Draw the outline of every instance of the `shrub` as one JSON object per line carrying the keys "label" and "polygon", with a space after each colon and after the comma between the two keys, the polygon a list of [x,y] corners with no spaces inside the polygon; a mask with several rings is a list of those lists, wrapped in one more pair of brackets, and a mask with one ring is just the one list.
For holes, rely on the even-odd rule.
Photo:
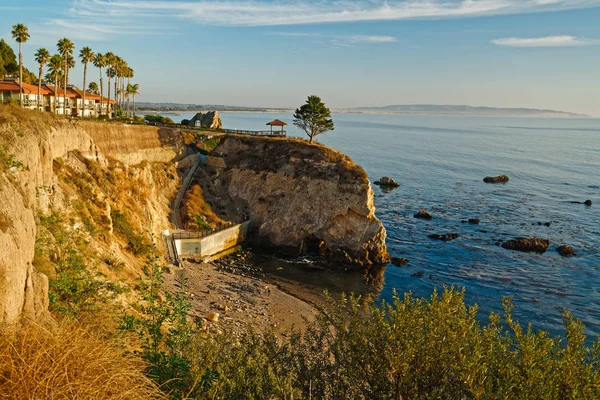
{"label": "shrub", "polygon": [[118,210],[114,209],[111,211],[111,215],[114,232],[127,241],[127,248],[135,255],[144,255],[149,253],[153,248],[152,244],[147,241],[145,237],[137,233],[124,214]]}
{"label": "shrub", "polygon": [[180,290],[174,294],[167,292],[163,293],[163,269],[156,258],[150,258],[144,269],[144,278],[140,279],[140,292],[142,300],[136,306],[139,317],[132,314],[126,314],[123,318],[122,329],[138,333],[141,344],[141,356],[148,364],[146,370],[147,375],[151,378],[166,392],[174,398],[192,398],[208,385],[208,378],[202,376],[198,379],[190,373],[191,360],[188,351],[193,333],[196,331],[195,325],[188,320],[188,314],[191,309],[191,304],[186,293],[187,281],[183,278],[179,280]]}
{"label": "shrub", "polygon": [[488,324],[482,326],[476,318],[477,307],[467,307],[464,302],[464,292],[450,288],[440,294],[434,292],[430,299],[418,299],[408,294],[401,298],[396,297],[392,304],[377,305],[371,300],[343,296],[339,302],[330,302],[303,334],[297,333],[278,339],[274,335],[249,332],[238,341],[226,335],[207,338],[197,336],[189,353],[193,362],[191,370],[199,378],[208,370],[217,372],[218,376],[213,385],[198,398],[212,399],[245,398],[396,399],[600,399],[600,340],[588,348],[583,325],[568,313],[564,315],[566,339],[552,338],[545,331],[534,332],[530,325],[525,331],[512,319],[510,299],[504,299],[504,320],[492,313]]}
{"label": "shrub", "polygon": [[0,144],[0,171],[5,172],[13,168],[18,170],[23,168],[23,163],[15,159],[15,154],[9,154],[6,146]]}
{"label": "shrub", "polygon": [[175,124],[173,120],[171,118],[158,115],[147,114],[144,117],[145,120],[151,123],[168,125],[172,125]]}
{"label": "shrub", "polygon": [[30,325],[20,330],[16,336],[0,332],[0,397],[10,399],[108,399],[112,400],[141,399],[160,399],[165,397],[143,373],[144,364],[140,359],[126,353],[122,347],[110,342],[93,330],[88,330],[76,324],[63,321],[57,328],[50,330],[34,325]]}

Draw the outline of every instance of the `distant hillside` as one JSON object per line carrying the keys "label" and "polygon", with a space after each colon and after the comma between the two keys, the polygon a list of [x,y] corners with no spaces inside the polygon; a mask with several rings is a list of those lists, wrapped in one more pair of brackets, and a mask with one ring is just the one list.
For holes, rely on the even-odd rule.
{"label": "distant hillside", "polygon": [[476,107],[464,105],[389,105],[381,107],[362,107],[342,110],[346,112],[369,113],[417,114],[436,115],[451,115],[494,116],[515,116],[538,117],[590,117],[587,115],[553,110],[518,108],[504,108],[482,107]]}
{"label": "distant hillside", "polygon": [[225,105],[217,105],[207,104],[203,105],[195,104],[165,103],[136,102],[136,108],[141,111],[152,111],[171,112],[175,111],[180,112],[209,111],[229,111],[252,112],[280,111],[281,109],[257,107],[231,106]]}

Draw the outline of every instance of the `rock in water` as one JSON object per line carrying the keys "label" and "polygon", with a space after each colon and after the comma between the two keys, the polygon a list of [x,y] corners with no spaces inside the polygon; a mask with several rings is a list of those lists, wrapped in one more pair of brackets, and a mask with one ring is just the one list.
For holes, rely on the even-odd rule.
{"label": "rock in water", "polygon": [[205,113],[198,112],[188,123],[189,126],[198,127],[217,130],[223,128],[222,121],[217,111],[209,111]]}
{"label": "rock in water", "polygon": [[502,176],[491,177],[487,177],[482,180],[486,183],[490,183],[494,184],[499,183],[505,183],[509,181],[509,177],[506,175],[500,175]]}
{"label": "rock in water", "polygon": [[393,257],[392,256],[391,263],[395,266],[399,267],[403,267],[410,262],[409,261],[409,260],[405,258]]}
{"label": "rock in water", "polygon": [[450,234],[444,234],[442,235],[438,234],[434,234],[427,236],[430,238],[436,240],[440,240],[446,242],[448,242],[457,239],[461,235],[454,233]]}
{"label": "rock in water", "polygon": [[431,220],[432,220],[433,217],[427,212],[423,210],[421,210],[416,214],[415,213],[414,218],[420,219]]}
{"label": "rock in water", "polygon": [[576,255],[574,250],[571,246],[565,245],[559,247],[555,250],[562,256],[565,257],[574,256]]}
{"label": "rock in water", "polygon": [[396,182],[394,179],[387,177],[383,177],[378,181],[374,182],[374,184],[385,188],[395,188],[400,187],[400,183]]}
{"label": "rock in water", "polygon": [[473,224],[476,225],[480,224],[480,219],[474,218],[470,219],[468,221],[469,224]]}
{"label": "rock in water", "polygon": [[550,244],[549,240],[535,237],[531,238],[519,238],[508,241],[502,244],[503,249],[525,252],[535,252],[540,254],[545,253]]}
{"label": "rock in water", "polygon": [[592,200],[586,200],[583,204],[587,206],[592,206]]}
{"label": "rock in water", "polygon": [[205,199],[225,208],[234,206],[247,210],[251,217],[257,245],[294,255],[315,253],[330,261],[367,267],[387,264],[390,258],[385,245],[386,231],[375,215],[374,193],[365,170],[346,156],[324,146],[316,144],[310,145],[300,141],[265,137],[227,136],[214,151],[222,154],[222,167],[205,165],[197,175],[198,182],[202,182]]}

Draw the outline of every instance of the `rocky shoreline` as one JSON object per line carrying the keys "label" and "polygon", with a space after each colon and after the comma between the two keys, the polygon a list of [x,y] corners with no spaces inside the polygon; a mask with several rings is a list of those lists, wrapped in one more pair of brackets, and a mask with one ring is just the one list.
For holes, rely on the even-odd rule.
{"label": "rocky shoreline", "polygon": [[287,286],[268,278],[264,272],[256,266],[254,254],[250,251],[241,250],[223,259],[208,263],[197,263],[185,262],[182,268],[171,267],[165,277],[166,286],[172,293],[181,290],[182,277],[187,281],[186,291],[192,304],[191,316],[200,319],[204,330],[217,334],[228,334],[238,337],[250,327],[259,331],[271,330],[279,335],[284,335],[293,330],[303,330],[306,324],[315,319],[317,311],[314,306],[324,298],[308,290],[303,290],[302,285],[295,285],[293,292]]}

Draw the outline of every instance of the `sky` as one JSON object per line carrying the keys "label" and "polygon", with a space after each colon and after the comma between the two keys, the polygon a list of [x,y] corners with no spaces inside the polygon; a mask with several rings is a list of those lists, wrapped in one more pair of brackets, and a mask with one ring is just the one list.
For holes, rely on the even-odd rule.
{"label": "sky", "polygon": [[[10,34],[12,24],[23,23],[29,27],[32,39],[23,46],[25,65],[32,70],[37,70],[33,54],[42,46],[55,53],[57,40],[67,36],[79,48],[87,46],[98,52],[111,51],[125,59],[135,71],[133,82],[140,84],[140,101],[292,108],[300,106],[310,94],[318,94],[332,109],[397,104],[463,104],[475,106],[540,108],[576,112],[600,116],[600,0],[179,0],[0,0],[0,36],[16,48]],[[70,82],[82,87],[83,69],[79,63]],[[88,80],[98,81],[98,70],[91,68]]]}

